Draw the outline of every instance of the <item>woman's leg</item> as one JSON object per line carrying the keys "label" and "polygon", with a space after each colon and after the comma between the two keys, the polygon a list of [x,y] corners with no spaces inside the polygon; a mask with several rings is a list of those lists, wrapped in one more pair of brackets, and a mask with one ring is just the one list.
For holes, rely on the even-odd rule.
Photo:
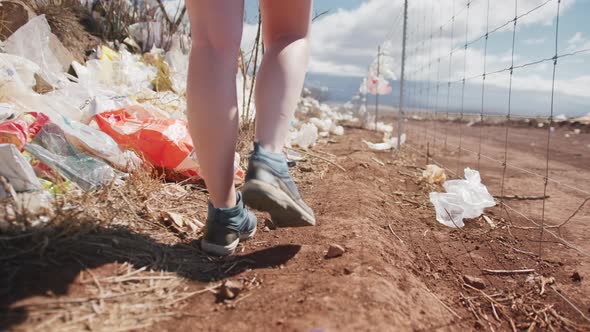
{"label": "woman's leg", "polygon": [[272,152],[281,152],[288,134],[290,123],[302,90],[308,61],[309,47],[308,39],[310,29],[312,0],[285,1],[269,0],[260,0],[260,6],[262,18],[265,52],[260,69],[257,75],[255,95],[256,109],[256,139],[263,148]]}
{"label": "woman's leg", "polygon": [[311,15],[311,0],[280,1],[276,0],[260,0],[263,28],[263,38],[265,46],[265,52],[256,83],[256,143],[250,159],[244,192],[244,202],[255,209],[269,212],[273,221],[279,226],[309,226],[317,224],[313,211],[302,199],[289,173],[288,166],[282,151],[289,129],[290,123],[302,90],[308,58],[309,46],[308,39]]}
{"label": "woman's leg", "polygon": [[238,127],[238,120],[236,86],[236,78],[243,21],[244,2],[237,0],[192,0],[186,2],[191,24],[192,48],[188,76],[187,96],[188,108],[187,114],[190,130],[201,169],[201,175],[205,180],[213,206],[218,209],[236,206],[236,195],[234,185],[234,158]]}

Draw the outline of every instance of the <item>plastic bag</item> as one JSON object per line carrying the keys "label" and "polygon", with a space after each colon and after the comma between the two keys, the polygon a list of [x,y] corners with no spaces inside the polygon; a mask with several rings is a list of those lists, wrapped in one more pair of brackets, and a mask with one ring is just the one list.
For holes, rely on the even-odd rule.
{"label": "plastic bag", "polygon": [[0,143],[14,144],[20,151],[24,148],[25,144],[34,138],[44,124],[49,120],[47,116],[39,113],[29,113],[20,115],[18,118],[0,123]]}
{"label": "plastic bag", "polygon": [[317,127],[319,132],[329,132],[329,131],[333,124],[331,119],[322,119],[324,120],[317,118],[313,117],[309,119],[310,120],[308,121]]}
{"label": "plastic bag", "polygon": [[[123,147],[127,147],[137,152],[153,165],[184,177],[199,178],[199,164],[193,152],[193,143],[189,133],[186,121],[176,119],[138,118],[122,110],[100,113],[94,118],[100,129],[108,134]],[[238,165],[234,165],[238,176],[243,178],[243,172]],[[172,174],[170,178],[177,179]]]}
{"label": "plastic bag", "polygon": [[[398,147],[398,139],[399,138],[395,137],[390,138],[384,137],[384,142],[380,143],[374,143],[363,140],[363,141],[370,149],[378,151],[383,151],[390,150]],[[401,137],[401,145],[405,144],[406,138],[406,134],[402,134]]]}
{"label": "plastic bag", "polygon": [[10,144],[16,146],[21,151],[27,142],[27,131],[28,127],[27,123],[23,120],[19,119],[15,119],[0,123],[0,143],[5,144]]}
{"label": "plastic bag", "polygon": [[461,196],[465,207],[464,218],[474,218],[478,217],[483,213],[483,209],[487,207],[491,207],[496,205],[495,201],[492,195],[490,195],[485,185],[482,184],[479,172],[466,167],[464,171],[465,180],[450,180],[445,182],[443,186],[448,193],[454,193]]}
{"label": "plastic bag", "polygon": [[62,82],[68,81],[65,72],[73,59],[69,51],[64,47],[56,36],[52,34],[48,22],[43,14],[32,19],[14,33],[4,42],[3,47],[5,52],[23,57],[30,60],[38,65],[41,69],[41,76],[50,84],[57,86]]}
{"label": "plastic bag", "polygon": [[333,134],[337,136],[343,136],[344,134],[344,128],[341,126],[335,124],[334,123],[330,129],[330,133]]}
{"label": "plastic bag", "polygon": [[77,150],[89,153],[105,160],[118,169],[124,171],[133,170],[142,163],[141,159],[132,151],[122,151],[116,141],[111,137],[102,131],[76,121],[70,121],[64,117],[63,122],[60,126],[64,133],[69,143],[73,145]]}
{"label": "plastic bag", "polygon": [[435,207],[437,221],[447,226],[455,228],[464,226],[463,218],[478,218],[483,212],[484,208],[495,206],[494,198],[490,195],[485,186],[481,182],[479,171],[472,170],[466,167],[465,172],[465,180],[454,180],[446,181],[443,185],[447,193],[430,193],[430,201]]}
{"label": "plastic bag", "polygon": [[152,89],[151,81],[156,77],[157,69],[142,62],[140,56],[132,54],[124,50],[120,52],[121,60],[112,61],[110,60],[90,60],[86,62],[86,67],[74,61],[72,65],[78,77],[79,84],[88,90],[94,92],[93,96],[104,94],[100,91],[116,90],[119,95],[133,95],[145,88]]}
{"label": "plastic bag", "polygon": [[0,160],[2,160],[2,167],[0,167],[0,175],[6,178],[16,192],[37,191],[41,189],[41,185],[38,180],[33,169],[26,158],[22,155],[16,146],[12,144],[0,144]]}
{"label": "plastic bag", "polygon": [[35,74],[40,72],[40,67],[32,61],[22,57],[14,55],[0,53],[0,86],[2,87],[0,90],[0,99],[6,99],[6,97],[26,93],[32,93],[32,88],[36,85]]}
{"label": "plastic bag", "polygon": [[47,123],[38,134],[33,141],[34,144],[26,144],[25,150],[56,172],[60,174],[67,179],[79,185],[83,190],[92,190],[113,180],[116,178],[116,173],[108,164],[86,153],[77,151],[66,139],[66,134],[55,123]]}
{"label": "plastic bag", "polygon": [[[84,113],[79,108],[87,94],[82,97],[79,96],[82,87],[77,84],[69,82],[62,85],[65,87],[43,95],[35,93],[31,88],[36,84],[34,75],[40,71],[39,66],[32,62],[24,58],[17,56],[5,54],[0,54],[0,102],[10,103],[12,112],[16,115],[27,112],[34,112],[43,113],[53,119],[58,117],[65,116],[71,119],[78,120],[83,119]],[[76,96],[73,92],[77,92]]]}
{"label": "plastic bag", "polygon": [[301,126],[301,129],[297,133],[291,143],[292,145],[296,145],[303,149],[307,149],[315,144],[318,138],[318,128],[314,124],[308,123]]}

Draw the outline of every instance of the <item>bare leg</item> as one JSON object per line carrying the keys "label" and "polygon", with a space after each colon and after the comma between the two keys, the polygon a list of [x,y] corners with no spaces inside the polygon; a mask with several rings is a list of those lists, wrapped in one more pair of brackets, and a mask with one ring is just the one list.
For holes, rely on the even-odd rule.
{"label": "bare leg", "polygon": [[263,37],[265,48],[265,52],[256,83],[255,98],[257,115],[256,124],[256,139],[264,149],[273,152],[281,152],[288,134],[291,119],[293,115],[302,90],[308,61],[309,49],[309,43],[308,39],[310,27],[312,0],[285,1],[269,0],[260,0],[260,5],[263,24]]}
{"label": "bare leg", "polygon": [[188,110],[187,115],[191,134],[201,169],[201,175],[204,179],[208,188],[213,206],[219,209],[236,206],[236,195],[234,185],[234,157],[237,138],[238,120],[236,86],[237,65],[242,31],[244,2],[234,0],[192,0],[185,2],[191,22],[192,48],[190,59],[187,93]]}
{"label": "bare leg", "polygon": [[243,193],[244,201],[248,206],[269,213],[277,226],[286,227],[311,226],[317,224],[313,211],[302,199],[290,175],[285,158],[281,153],[287,136],[291,120],[303,86],[308,59],[309,47],[308,39],[311,16],[311,0],[280,1],[276,0],[260,0],[263,28],[263,38],[265,46],[265,53],[258,76],[255,93],[257,114],[256,123],[256,143],[250,161]]}

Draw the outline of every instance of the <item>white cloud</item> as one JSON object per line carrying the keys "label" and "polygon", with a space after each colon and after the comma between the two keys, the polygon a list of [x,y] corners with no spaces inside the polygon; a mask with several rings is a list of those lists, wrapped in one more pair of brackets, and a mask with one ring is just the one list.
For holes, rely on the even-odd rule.
{"label": "white cloud", "polygon": [[586,38],[583,34],[582,32],[576,32],[572,37],[568,39],[567,44],[568,42],[568,50],[571,51],[587,50],[590,49],[590,39]]}
{"label": "white cloud", "polygon": [[[440,82],[460,80],[464,77],[474,77],[484,73],[484,38],[488,16],[487,0],[472,1],[468,11],[465,7],[466,1],[446,0],[412,0],[410,4],[408,26],[408,60],[406,73],[414,80],[436,80],[438,75]],[[390,40],[383,49],[388,55],[383,64],[390,69],[392,76],[399,76],[402,28],[401,13],[403,9],[401,0],[373,0],[364,2],[357,8],[348,10],[340,9],[322,17],[312,25],[312,47],[309,71],[317,73],[361,77],[365,75],[369,64],[374,63],[378,45]],[[511,35],[515,13],[515,0],[489,0],[489,31],[504,26],[491,35],[489,41],[494,47],[488,49],[486,60],[486,72],[509,68],[512,61]],[[524,28],[548,26],[554,24],[557,7],[557,0],[544,4],[547,0],[519,0],[517,12],[519,16],[532,11],[517,21],[517,34]],[[526,68],[526,72],[515,76],[515,86],[544,89],[551,78],[546,75],[549,62]],[[584,73],[576,73],[572,79],[559,81],[556,89],[566,94],[585,97],[590,89],[590,82]],[[571,37],[568,42],[569,49],[590,48],[590,41],[580,32]],[[552,55],[540,55],[536,58],[527,57],[517,53],[514,57],[514,65],[518,65],[541,59]],[[545,38],[530,38],[519,40],[525,45],[539,45],[546,42]],[[561,15],[565,15],[574,5],[575,1],[561,1]],[[244,28],[244,39],[252,40],[256,30],[253,25]],[[490,84],[505,87],[509,80],[489,78]],[[453,49],[453,61],[449,64],[449,54]],[[471,42],[467,50],[462,47],[466,42]],[[454,13],[455,19],[452,25],[450,19]],[[440,66],[437,60],[440,56]],[[428,72],[429,61],[431,65]]]}

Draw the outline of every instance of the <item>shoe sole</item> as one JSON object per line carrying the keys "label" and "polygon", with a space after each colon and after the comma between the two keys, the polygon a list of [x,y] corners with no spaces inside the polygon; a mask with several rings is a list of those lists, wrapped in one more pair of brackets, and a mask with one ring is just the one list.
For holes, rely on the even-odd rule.
{"label": "shoe sole", "polygon": [[234,253],[240,241],[246,241],[254,237],[256,231],[256,227],[252,232],[247,234],[241,234],[240,237],[233,242],[225,246],[214,244],[207,241],[203,238],[201,241],[201,249],[207,253],[218,256],[226,256],[230,255]]}
{"label": "shoe sole", "polygon": [[272,221],[279,227],[295,227],[314,226],[316,223],[315,217],[302,208],[288,195],[280,189],[262,181],[253,179],[246,182],[243,192],[243,197],[245,204],[257,210],[267,212],[271,215]]}
{"label": "shoe sole", "polygon": [[234,253],[239,243],[240,239],[237,239],[231,243],[225,246],[221,245],[214,244],[209,242],[204,239],[201,239],[201,249],[205,252],[212,255],[221,256],[226,256],[230,255]]}

